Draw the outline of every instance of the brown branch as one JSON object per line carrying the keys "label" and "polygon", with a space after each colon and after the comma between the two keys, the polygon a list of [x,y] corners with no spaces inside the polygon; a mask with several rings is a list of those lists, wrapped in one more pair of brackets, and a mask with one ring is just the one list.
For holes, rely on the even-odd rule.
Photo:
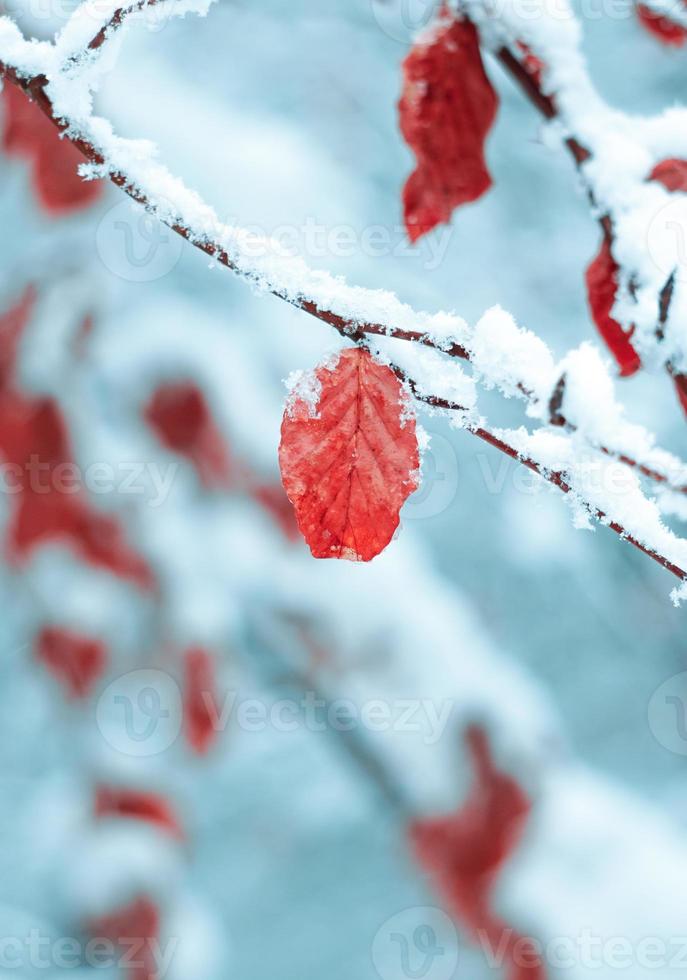
{"label": "brown branch", "polygon": [[88,44],[85,51],[96,51],[101,47],[111,34],[117,31],[130,16],[146,8],[155,6],[160,0],[138,0],[138,2],[129,7],[124,7],[117,9],[106,25],[103,26]]}
{"label": "brown branch", "polygon": [[[294,300],[273,289],[271,293],[333,327],[344,337],[358,343],[364,342],[364,334],[381,335],[426,345],[456,357],[470,360],[469,352],[457,343],[445,350],[440,344],[420,332],[391,329],[379,324],[354,322],[330,311],[320,309],[313,301],[305,299]],[[83,155],[90,163],[101,167],[105,162],[96,148],[87,139],[66,133],[67,124],[55,116],[51,101],[46,91],[48,79],[40,74],[30,79],[22,78],[12,67],[0,62],[0,75],[21,88],[39,107],[58,129]],[[468,431],[539,474],[543,478],[566,493],[571,491],[562,474],[548,471],[533,460],[522,456],[511,446],[481,427],[468,427]],[[223,248],[214,242],[198,239],[190,228],[181,223],[164,222],[184,239],[238,275],[244,275]],[[607,526],[682,580],[687,579],[687,572],[671,562],[663,556],[647,548],[626,532],[621,525],[611,521]],[[400,368],[394,366],[395,374],[407,382],[416,398],[433,407],[447,410],[464,411],[464,407],[440,397],[420,393],[416,382]],[[124,174],[110,172],[109,177],[112,183],[124,191],[134,200],[146,208],[151,205],[144,193],[130,182]],[[605,520],[605,515],[599,511],[591,511],[597,518]]]}
{"label": "brown branch", "polygon": [[[516,449],[487,430],[479,427],[471,427],[470,431],[481,439],[522,464],[543,478],[566,494],[573,492],[573,488],[566,482],[564,473],[544,469],[540,464],[528,457],[522,456]],[[667,559],[659,553],[643,545],[623,528],[618,522],[608,521],[606,513],[591,507],[590,514],[602,523],[680,579],[685,580],[687,576],[687,572]]]}

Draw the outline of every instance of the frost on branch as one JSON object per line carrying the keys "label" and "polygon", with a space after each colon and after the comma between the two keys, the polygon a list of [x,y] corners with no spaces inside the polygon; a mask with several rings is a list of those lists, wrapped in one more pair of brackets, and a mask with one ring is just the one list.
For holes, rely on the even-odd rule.
{"label": "frost on branch", "polygon": [[417,159],[417,167],[408,179],[403,191],[404,221],[411,241],[415,241],[441,223],[449,222],[453,209],[480,198],[492,184],[484,158],[484,144],[496,114],[498,99],[484,71],[476,29],[470,21],[455,18],[443,7],[436,21],[418,41],[404,62],[404,86],[399,105],[401,132]]}
{"label": "frost on branch", "polygon": [[401,505],[418,486],[419,453],[415,422],[402,387],[390,368],[373,360],[366,350],[355,348],[342,351],[335,364],[321,366],[292,391],[283,417],[279,458],[283,484],[296,512],[299,527],[314,557],[370,561],[386,547],[398,525]]}

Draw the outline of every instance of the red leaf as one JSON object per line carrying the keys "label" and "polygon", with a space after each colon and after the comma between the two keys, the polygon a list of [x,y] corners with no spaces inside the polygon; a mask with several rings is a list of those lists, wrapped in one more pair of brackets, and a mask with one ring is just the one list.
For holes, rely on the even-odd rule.
{"label": "red leaf", "polygon": [[61,139],[55,127],[39,108],[15,85],[8,82],[2,92],[4,111],[3,148],[7,154],[21,157],[31,164],[33,186],[42,207],[49,213],[57,215],[89,206],[101,195],[102,181],[85,181],[79,176],[77,168],[84,161],[84,157],[68,140]]}
{"label": "red leaf", "polygon": [[272,518],[279,527],[285,537],[291,541],[298,540],[299,536],[298,529],[293,510],[281,484],[254,483],[250,488],[250,494]]}
{"label": "red leaf", "polygon": [[47,397],[30,397],[18,388],[17,361],[22,334],[29,321],[36,297],[35,290],[29,285],[18,303],[0,318],[0,455],[7,468],[6,477],[7,491],[11,512],[6,531],[5,550],[10,561],[19,562],[27,558],[35,547],[49,540],[63,539],[88,561],[149,590],[155,585],[153,574],[146,562],[128,543],[123,529],[116,519],[93,509],[83,488],[74,483],[73,459],[65,421],[54,399]]}
{"label": "red leaf", "polygon": [[213,419],[206,401],[200,389],[191,383],[180,382],[163,385],[157,389],[145,410],[145,418],[165,446],[189,459],[195,466],[204,485],[209,488],[226,487],[230,476],[230,465],[228,453],[221,435]]}
{"label": "red leaf", "polygon": [[669,192],[687,192],[687,161],[675,158],[669,158],[658,163],[651,172],[648,179],[660,182]]}
{"label": "red leaf", "polygon": [[84,162],[84,156],[68,141],[57,137],[57,142],[52,141],[56,134],[52,131],[50,143],[35,156],[32,173],[34,189],[40,204],[47,213],[57,216],[89,207],[97,201],[102,193],[102,183],[98,181],[85,180],[78,174],[78,166]]}
{"label": "red leaf", "polygon": [[96,818],[118,817],[136,819],[151,823],[161,828],[180,840],[184,838],[181,826],[168,801],[156,794],[139,790],[114,787],[98,786],[96,790],[94,810]]}
{"label": "red leaf", "polygon": [[631,332],[627,334],[621,326],[611,315],[618,287],[618,266],[612,256],[611,241],[605,235],[599,253],[587,269],[586,278],[588,297],[593,319],[597,328],[617,362],[622,376],[633,375],[641,366],[641,360],[630,341]]}
{"label": "red leaf", "polygon": [[73,631],[59,627],[46,627],[37,635],[35,643],[36,655],[64,687],[68,696],[74,698],[86,698],[105,669],[107,659],[106,650],[102,642]]}
{"label": "red leaf", "polygon": [[455,19],[443,8],[430,31],[412,49],[403,64],[404,84],[399,106],[401,132],[417,158],[417,166],[403,189],[404,220],[409,238],[414,241],[441,223],[448,222],[454,208],[476,200],[492,186],[484,157],[484,144],[496,114],[498,99],[484,71],[476,28],[470,21]]}
{"label": "red leaf", "polygon": [[[458,812],[449,816],[415,821],[409,829],[412,845],[421,864],[435,876],[437,885],[457,918],[474,937],[487,938],[492,948],[501,948],[510,961],[515,950],[521,955],[528,941],[508,927],[492,909],[493,894],[500,870],[516,848],[530,812],[530,801],[512,777],[499,771],[492,760],[486,734],[482,729],[475,727],[468,730],[466,739],[473,766],[474,780],[470,794]],[[544,980],[543,967],[531,946],[526,957],[509,963],[509,980]]]}
{"label": "red leaf", "polygon": [[132,980],[157,980],[158,970],[154,953],[154,941],[160,937],[160,913],[158,907],[149,897],[143,895],[135,898],[127,904],[109,914],[92,920],[86,924],[86,930],[93,939],[106,940],[121,946],[128,955],[122,958],[121,966],[126,968],[126,975]]}
{"label": "red leaf", "polygon": [[687,30],[667,17],[656,13],[643,4],[637,4],[636,11],[640,22],[645,29],[664,44],[677,47],[682,46],[687,38]]}
{"label": "red leaf", "polygon": [[73,462],[65,423],[56,403],[50,398],[29,399],[13,387],[0,391],[0,449],[5,461],[13,467],[10,498],[12,510],[7,529],[6,550],[11,561],[24,561],[36,547],[50,540],[63,539],[86,560],[136,584],[147,590],[154,586],[154,577],[147,563],[128,543],[123,529],[115,518],[92,509],[85,492],[70,482],[67,469]]}
{"label": "red leaf", "polygon": [[0,446],[11,461],[19,465],[21,490],[14,499],[14,511],[8,529],[8,546],[10,558],[25,559],[36,546],[48,540],[64,538],[88,561],[121,577],[133,580],[147,590],[153,586],[153,576],[145,561],[127,544],[123,530],[114,518],[92,510],[83,491],[65,492],[68,481],[57,481],[55,477],[58,467],[73,463],[64,420],[55,402],[50,397],[31,401],[16,393],[4,399],[6,412],[0,411]]}
{"label": "red leaf", "polygon": [[399,523],[399,511],[407,496],[418,487],[419,454],[414,420],[408,413],[407,397],[391,369],[375,361],[368,352],[357,347],[342,351],[334,367],[320,366],[307,380],[315,391],[320,386],[314,413],[302,387],[295,391],[287,403],[282,424],[279,457],[284,488],[295,509],[299,528],[315,557],[369,561],[386,547]]}
{"label": "red leaf", "polygon": [[202,648],[191,648],[184,654],[184,722],[187,741],[196,753],[205,754],[218,735],[215,721],[217,698],[213,658]]}

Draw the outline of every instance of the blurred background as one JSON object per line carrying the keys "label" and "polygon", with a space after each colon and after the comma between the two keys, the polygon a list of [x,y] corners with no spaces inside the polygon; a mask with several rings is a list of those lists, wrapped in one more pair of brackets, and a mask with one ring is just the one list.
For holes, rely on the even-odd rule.
{"label": "blurred background", "polygon": [[[669,603],[669,574],[608,531],[574,531],[566,500],[437,415],[419,418],[430,437],[421,490],[405,505],[399,538],[370,566],[314,561],[297,533],[278,476],[277,451],[286,377],[341,346],[328,327],[274,299],[254,294],[108,186],[74,183],[76,160],[16,96],[4,91],[0,167],[0,437],[3,534],[0,713],[0,975],[168,977],[329,980],[582,977],[683,975],[687,961],[687,757],[684,614]],[[385,0],[221,2],[204,18],[171,19],[153,8],[134,20],[96,104],[120,134],[155,141],[161,158],[227,220],[279,236],[310,262],[358,284],[391,289],[417,309],[453,309],[470,322],[498,303],[547,341],[557,356],[592,336],[583,273],[598,247],[598,231],[570,160],[546,144],[539,118],[492,61],[486,65],[502,104],[487,150],[494,188],[412,249],[404,239],[399,192],[414,163],[396,127],[402,60],[432,5]],[[592,77],[609,102],[629,112],[654,113],[687,97],[685,52],[663,47],[641,29],[629,5],[587,5],[581,12]],[[686,423],[667,377],[642,374],[618,386],[630,418],[656,431],[659,443],[684,456]],[[50,37],[69,13],[70,5],[26,0],[11,9],[29,36]],[[486,396],[482,408],[493,422],[519,423],[518,408]],[[541,944],[528,966],[513,951],[522,936]],[[629,958],[623,966],[608,947],[615,941]],[[660,950],[648,963],[643,940]]]}

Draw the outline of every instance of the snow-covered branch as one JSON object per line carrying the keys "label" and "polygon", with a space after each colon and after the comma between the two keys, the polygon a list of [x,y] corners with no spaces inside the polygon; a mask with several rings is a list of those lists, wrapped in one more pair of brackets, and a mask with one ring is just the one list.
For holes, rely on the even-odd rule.
{"label": "snow-covered branch", "polygon": [[[524,464],[570,496],[583,514],[601,521],[684,580],[687,572],[687,544],[664,527],[656,504],[644,497],[636,475],[617,492],[610,489],[613,460],[681,492],[687,484],[687,468],[672,456],[656,449],[648,432],[626,422],[613,396],[610,376],[593,350],[584,347],[557,365],[545,344],[529,331],[520,329],[501,309],[490,310],[473,329],[454,313],[429,314],[415,311],[389,292],[348,286],[343,279],[310,269],[303,260],[285,255],[276,242],[222,223],[214,211],[158,161],[153,144],[117,137],[108,121],[92,114],[93,75],[73,70],[89,52],[96,51],[142,4],[104,9],[98,4],[96,20],[90,1],[77,10],[54,44],[27,42],[9,17],[0,19],[0,70],[5,78],[22,87],[86,158],[83,176],[108,178],[186,240],[249,282],[259,292],[270,292],[334,327],[344,337],[369,347],[406,381],[417,399],[434,408],[453,410],[457,424]],[[486,428],[478,413],[475,382],[527,400],[529,414],[538,424],[534,431],[500,432]],[[552,83],[563,106],[567,89],[553,77]],[[474,377],[465,376],[456,360],[471,362]],[[601,475],[601,489],[591,489],[589,474]],[[412,356],[398,347],[397,340],[411,342]],[[183,15],[191,7],[178,2],[170,8]],[[593,182],[595,198],[603,183],[601,171]],[[579,82],[582,69],[570,54]]]}
{"label": "snow-covered branch", "polygon": [[[466,0],[458,5],[479,27],[481,40],[491,51],[545,119],[551,140],[560,141],[572,155],[603,233],[603,247],[608,250],[607,280],[618,278],[609,310],[595,316],[600,331],[604,334],[604,320],[614,319],[625,334],[625,344],[634,348],[648,366],[666,365],[670,373],[680,377],[687,368],[687,336],[684,329],[687,291],[679,273],[684,263],[681,237],[675,225],[681,222],[682,193],[687,189],[687,109],[674,107],[655,117],[629,116],[609,106],[598,94],[590,78],[581,49],[581,24],[567,3],[557,4],[554,11],[543,2],[536,17],[520,17],[516,3],[499,4],[497,8],[482,0]],[[623,370],[622,357],[606,337]],[[656,13],[665,13],[663,2],[656,4]],[[622,335],[615,344],[623,345]]]}

